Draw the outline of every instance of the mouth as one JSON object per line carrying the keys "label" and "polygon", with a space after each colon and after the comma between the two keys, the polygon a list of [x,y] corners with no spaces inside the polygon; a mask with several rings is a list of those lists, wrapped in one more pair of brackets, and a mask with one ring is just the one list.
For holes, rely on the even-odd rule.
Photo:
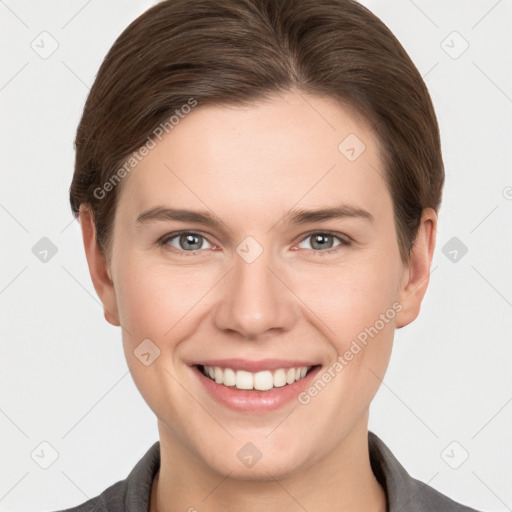
{"label": "mouth", "polygon": [[316,374],[321,370],[322,365],[309,362],[296,362],[292,365],[289,361],[270,361],[254,363],[241,360],[225,360],[192,365],[191,368],[210,397],[218,403],[234,411],[246,413],[263,413],[277,410],[290,403],[297,402],[299,394],[312,384]]}
{"label": "mouth", "polygon": [[293,368],[279,368],[275,370],[265,370],[256,372],[252,372],[216,366],[198,365],[198,369],[208,378],[218,384],[232,389],[266,391],[291,385],[297,381],[304,379],[314,366],[302,366]]}

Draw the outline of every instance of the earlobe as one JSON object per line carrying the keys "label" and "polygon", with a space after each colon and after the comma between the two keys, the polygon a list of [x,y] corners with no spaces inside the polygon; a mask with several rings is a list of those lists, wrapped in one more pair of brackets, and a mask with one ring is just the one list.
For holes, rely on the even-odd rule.
{"label": "earlobe", "polygon": [[115,326],[120,326],[114,286],[110,276],[106,260],[97,242],[96,235],[96,230],[94,222],[94,214],[88,205],[80,205],[79,218],[84,246],[90,274],[95,290],[103,304],[105,319],[111,324]]}
{"label": "earlobe", "polygon": [[411,251],[410,260],[408,265],[403,272],[398,296],[398,300],[403,309],[396,316],[396,327],[398,328],[406,326],[416,319],[420,311],[422,301],[427,290],[430,278],[430,269],[436,241],[437,216],[435,212],[432,208],[424,208],[418,232]]}

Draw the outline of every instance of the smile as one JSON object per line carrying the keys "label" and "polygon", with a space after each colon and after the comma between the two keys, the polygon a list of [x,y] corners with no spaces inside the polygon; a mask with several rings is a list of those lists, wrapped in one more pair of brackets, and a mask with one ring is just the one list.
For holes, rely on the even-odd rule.
{"label": "smile", "polygon": [[308,367],[304,366],[295,368],[280,368],[272,371],[270,370],[259,371],[255,373],[243,370],[237,370],[230,368],[224,368],[217,366],[206,366],[198,366],[204,375],[216,383],[231,388],[235,388],[241,390],[250,390],[267,391],[273,388],[278,388],[293,384],[293,383],[302,379],[306,376],[312,367]]}

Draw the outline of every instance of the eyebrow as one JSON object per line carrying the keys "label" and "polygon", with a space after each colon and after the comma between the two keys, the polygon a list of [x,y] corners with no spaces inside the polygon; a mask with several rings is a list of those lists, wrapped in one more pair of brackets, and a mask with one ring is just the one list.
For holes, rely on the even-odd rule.
{"label": "eyebrow", "polygon": [[316,210],[293,210],[287,213],[284,218],[284,222],[287,222],[291,224],[303,224],[312,222],[316,222],[333,219],[354,218],[361,218],[373,222],[375,217],[367,210],[349,205],[340,205],[334,207],[324,208]]}
{"label": "eyebrow", "polygon": [[[288,212],[283,218],[283,222],[295,225],[317,222],[334,219],[353,218],[360,218],[373,223],[375,217],[367,210],[349,205],[340,205],[338,206],[325,208],[314,210],[309,210],[299,209]],[[184,209],[177,209],[159,206],[157,206],[139,214],[136,220],[137,224],[142,224],[154,221],[167,221],[171,220],[201,224],[222,230],[223,223],[219,218],[207,211],[199,211]]]}

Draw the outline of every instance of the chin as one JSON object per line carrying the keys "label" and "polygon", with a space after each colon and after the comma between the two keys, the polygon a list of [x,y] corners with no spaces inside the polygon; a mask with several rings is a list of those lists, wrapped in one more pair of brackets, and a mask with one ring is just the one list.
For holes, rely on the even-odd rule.
{"label": "chin", "polygon": [[[301,437],[295,432],[275,432],[268,438],[269,430],[257,434],[253,430],[250,435],[244,435],[239,432],[234,438],[210,439],[205,443],[195,444],[194,452],[200,464],[205,466],[215,473],[242,481],[269,481],[286,478],[304,469],[314,463],[314,455],[308,456],[308,446],[298,441]],[[309,448],[313,451],[313,445]]]}
{"label": "chin", "polygon": [[216,460],[212,461],[205,460],[212,470],[225,476],[229,476],[231,479],[243,481],[269,481],[285,479],[295,473],[300,472],[303,464],[295,458],[288,455],[285,459],[277,453],[274,452],[271,456],[262,457],[251,465],[246,465],[239,460],[235,452],[235,458],[231,457],[227,457],[219,460],[217,455]]}

